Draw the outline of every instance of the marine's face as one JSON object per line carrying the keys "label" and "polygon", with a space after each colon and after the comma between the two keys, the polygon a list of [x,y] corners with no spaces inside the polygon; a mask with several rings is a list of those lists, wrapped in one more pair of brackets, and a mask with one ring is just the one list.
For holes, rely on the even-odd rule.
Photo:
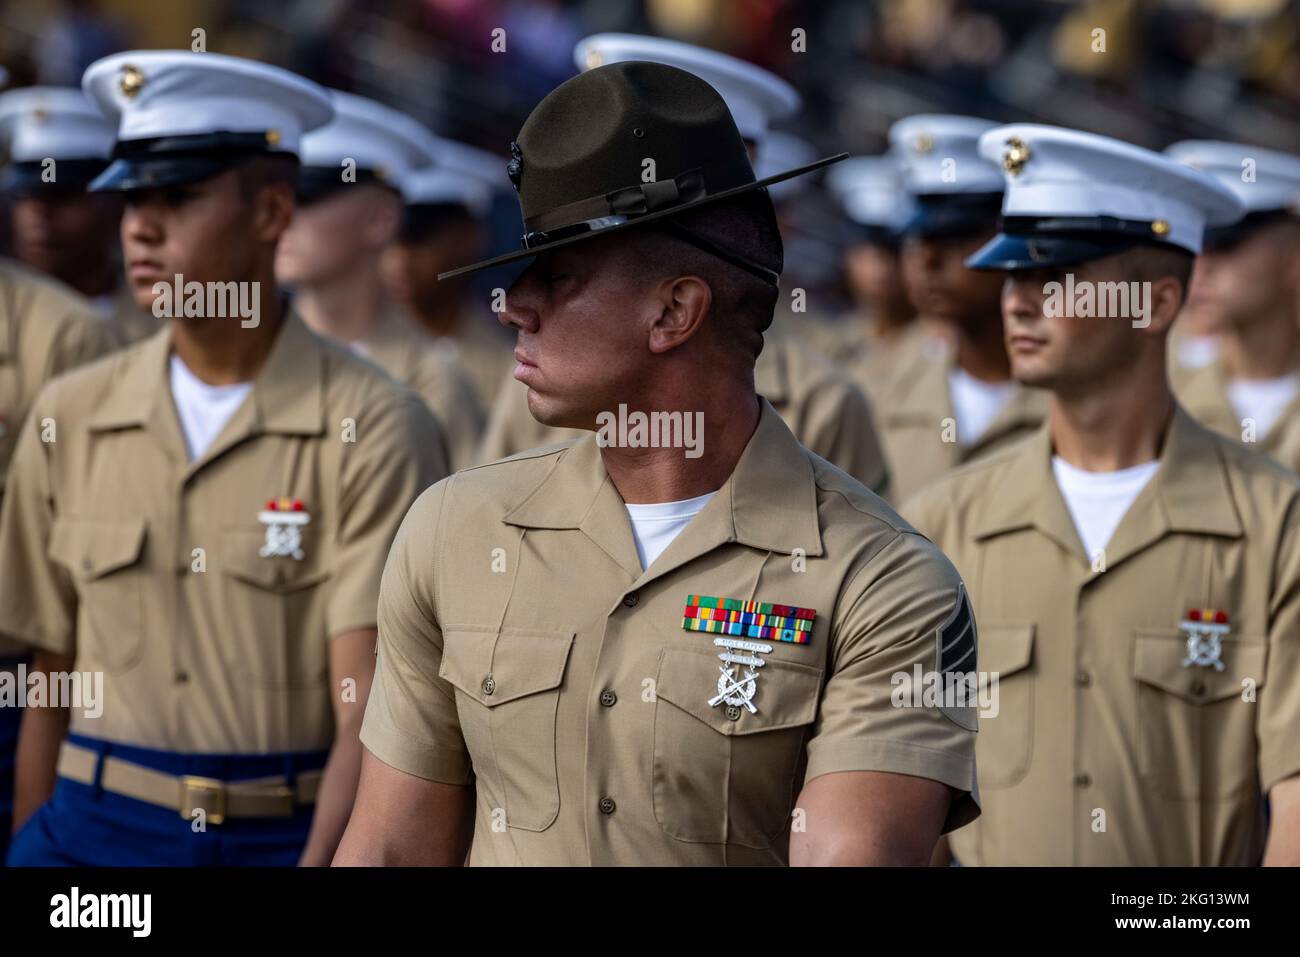
{"label": "marine's face", "polygon": [[200,182],[165,188],[128,192],[121,227],[124,265],[138,306],[147,309],[153,308],[155,283],[173,284],[178,273],[183,283],[240,281],[254,273],[255,256],[253,234],[256,212],[255,204],[244,194],[237,171],[229,170]]}
{"label": "marine's face", "polygon": [[291,223],[276,249],[275,269],[278,281],[291,285],[311,286],[352,271],[360,261],[378,251],[370,248],[364,226],[370,217],[375,197],[363,188],[339,190],[313,203],[297,206]]}
{"label": "marine's face", "polygon": [[1300,225],[1278,223],[1254,230],[1244,241],[1227,249],[1205,253],[1197,258],[1183,318],[1195,330],[1210,333],[1223,333],[1246,327],[1276,310],[1279,303],[1291,301],[1296,295],[1300,269]]}
{"label": "marine's face", "polygon": [[898,252],[886,246],[873,243],[858,243],[846,249],[844,253],[845,274],[852,294],[855,300],[866,304],[892,306],[904,297],[903,279],[900,273],[900,257]]}
{"label": "marine's face", "polygon": [[546,425],[594,429],[597,414],[634,400],[636,391],[646,385],[651,356],[642,333],[645,318],[658,307],[628,270],[619,267],[619,237],[579,243],[540,255],[509,289],[500,321],[517,331],[515,378],[529,387],[528,403],[532,415]]}
{"label": "marine's face", "polygon": [[971,328],[988,322],[996,313],[1001,278],[997,274],[973,270],[966,267],[965,260],[984,245],[992,234],[977,233],[958,236],[924,237],[910,236],[905,242],[905,256],[909,261],[905,272],[913,305],[920,314],[950,322],[962,328]]}
{"label": "marine's face", "polygon": [[71,282],[81,270],[105,263],[120,216],[120,204],[114,197],[78,192],[46,196],[38,195],[21,197],[14,202],[12,215],[14,254],[21,261],[38,270]]}
{"label": "marine's face", "polygon": [[1001,296],[1005,341],[1014,378],[1021,383],[1064,393],[1090,390],[1115,371],[1126,368],[1133,361],[1134,337],[1139,334],[1128,317],[1074,317],[1069,303],[1065,309],[1048,308],[1053,282],[1065,286],[1067,273],[1073,273],[1074,284],[1121,282],[1129,279],[1120,258],[1113,256],[1077,265],[1020,271],[1007,275]]}

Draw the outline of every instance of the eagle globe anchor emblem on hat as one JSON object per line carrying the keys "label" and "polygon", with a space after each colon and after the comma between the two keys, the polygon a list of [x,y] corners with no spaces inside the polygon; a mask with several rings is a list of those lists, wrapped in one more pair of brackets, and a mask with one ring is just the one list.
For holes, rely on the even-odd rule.
{"label": "eagle globe anchor emblem on hat", "polygon": [[1180,664],[1184,667],[1212,667],[1217,671],[1223,671],[1225,666],[1221,659],[1222,641],[1230,632],[1227,613],[1220,610],[1191,609],[1184,620],[1179,623],[1179,628],[1187,634],[1187,654]]}
{"label": "eagle globe anchor emblem on hat", "polygon": [[287,556],[301,562],[305,556],[302,546],[301,530],[310,522],[310,516],[305,511],[301,500],[278,499],[268,501],[266,509],[258,513],[258,521],[267,526],[265,543],[259,551],[260,557],[272,557]]}

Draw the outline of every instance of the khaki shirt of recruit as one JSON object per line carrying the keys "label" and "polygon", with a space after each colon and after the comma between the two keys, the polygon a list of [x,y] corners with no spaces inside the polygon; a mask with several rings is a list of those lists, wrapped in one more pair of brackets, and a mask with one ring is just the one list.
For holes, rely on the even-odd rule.
{"label": "khaki shirt of recruit", "polygon": [[903,503],[918,491],[964,463],[974,461],[1030,434],[1046,418],[1047,396],[1040,390],[1018,387],[983,434],[969,445],[959,444],[948,376],[956,366],[954,348],[933,335],[910,337],[897,352],[895,374],[877,397],[877,419],[891,476],[892,500]]}
{"label": "khaki shirt of recruit", "polygon": [[[999,677],[996,716],[981,714],[977,749],[983,814],[978,822],[951,835],[952,850],[964,865],[1251,865],[1259,862],[1264,842],[1265,792],[1300,767],[1300,481],[1264,457],[1206,430],[1178,409],[1167,434],[1157,473],[1131,506],[1104,551],[1104,566],[1090,564],[1052,474],[1047,427],[1027,442],[960,470],[904,506],[904,513],[952,558],[968,586],[979,625],[979,670]],[[1189,634],[1179,627],[1193,609],[1223,610],[1230,629],[1215,665],[1189,663]]]}
{"label": "khaki shirt of recruit", "polygon": [[[54,381],[36,400],[15,456],[0,528],[0,628],[28,645],[76,657],[77,670],[103,672],[103,714],[95,719],[72,708],[71,730],[91,737],[178,752],[281,752],[329,747],[333,729],[327,641],[342,632],[375,626],[379,581],[388,549],[404,513],[420,492],[448,473],[437,425],[419,398],[346,349],[319,338],[293,314],[286,320],[246,400],[203,456],[190,464],[168,385],[171,329]],[[278,498],[301,500],[306,516],[299,555],[268,551],[267,502]],[[48,418],[58,430],[43,442],[41,420]]]}
{"label": "khaki shirt of recruit", "polygon": [[117,347],[126,346],[152,335],[160,330],[164,320],[155,317],[152,312],[139,308],[135,301],[134,294],[130,286],[123,281],[109,298],[103,301],[95,301],[96,308],[101,311],[100,320]]}
{"label": "khaki shirt of recruit", "polygon": [[1300,395],[1292,400],[1267,433],[1261,434],[1238,416],[1228,397],[1228,380],[1221,358],[1199,369],[1185,371],[1175,383],[1178,398],[1193,417],[1206,426],[1270,457],[1294,472],[1300,472]]}
{"label": "khaki shirt of recruit", "polygon": [[[973,713],[949,717],[935,708],[893,706],[891,676],[937,665],[939,628],[967,604],[954,569],[939,552],[864,487],[800,446],[766,401],[757,430],[725,485],[647,571],[640,567],[624,503],[605,472],[594,437],[458,473],[423,495],[404,522],[384,574],[377,673],[360,737],[371,752],[391,766],[425,779],[457,785],[476,783],[476,822],[471,865],[783,864],[802,784],[829,771],[874,770],[931,778],[959,790],[948,821],[954,827],[975,816],[973,752]],[[810,644],[769,640],[752,701],[756,708],[712,706],[722,667],[713,634],[683,629],[683,612],[690,594],[792,605],[816,610]]]}
{"label": "khaki shirt of recruit", "polygon": [[[892,487],[869,401],[847,376],[828,361],[773,327],[764,335],[764,346],[755,366],[755,390],[772,404],[800,442],[880,495],[889,496]],[[532,417],[527,404],[527,388],[511,376],[503,381],[490,411],[478,458],[482,463],[497,460],[525,450],[581,437],[584,431],[547,427]]]}
{"label": "khaki shirt of recruit", "polygon": [[[47,277],[0,256],[0,504],[4,498],[7,473],[27,411],[41,388],[54,376],[107,353],[115,345],[95,315],[89,301]],[[16,656],[23,651],[21,646],[0,636],[0,658]]]}
{"label": "khaki shirt of recruit", "polygon": [[418,393],[440,423],[449,447],[449,457],[452,470],[474,464],[476,451],[482,435],[486,416],[469,375],[441,352],[432,338],[416,328],[396,312],[389,310],[375,333],[360,344],[360,351],[400,382]]}

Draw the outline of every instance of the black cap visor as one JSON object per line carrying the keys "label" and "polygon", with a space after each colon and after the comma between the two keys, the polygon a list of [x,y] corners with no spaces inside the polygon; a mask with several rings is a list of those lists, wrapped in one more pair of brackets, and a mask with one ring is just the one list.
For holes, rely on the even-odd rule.
{"label": "black cap visor", "polygon": [[85,193],[90,183],[104,171],[109,162],[103,159],[57,160],[49,168],[42,162],[17,162],[9,164],[0,174],[0,192],[22,197],[63,196]]}

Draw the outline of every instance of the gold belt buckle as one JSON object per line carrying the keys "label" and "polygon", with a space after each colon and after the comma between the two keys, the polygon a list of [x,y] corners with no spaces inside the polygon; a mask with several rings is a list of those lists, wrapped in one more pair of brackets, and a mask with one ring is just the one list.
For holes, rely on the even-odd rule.
{"label": "gold belt buckle", "polygon": [[[227,801],[226,785],[221,780],[197,776],[181,776],[180,781],[180,816],[188,820],[193,819],[192,811],[197,807],[201,807],[206,813],[207,824],[219,825],[225,820]],[[210,809],[203,805],[196,804],[194,797],[205,793],[215,795],[215,809]]]}

